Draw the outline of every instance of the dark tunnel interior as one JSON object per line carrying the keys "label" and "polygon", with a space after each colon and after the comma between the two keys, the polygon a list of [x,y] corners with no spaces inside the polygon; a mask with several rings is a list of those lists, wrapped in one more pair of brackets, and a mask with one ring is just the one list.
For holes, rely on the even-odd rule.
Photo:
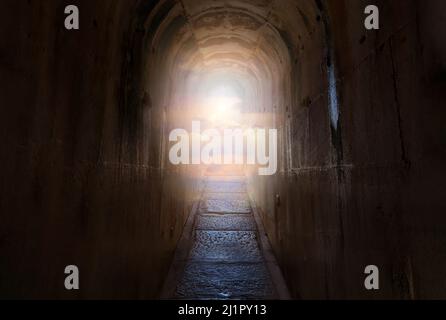
{"label": "dark tunnel interior", "polygon": [[[421,299],[446,298],[446,217],[445,192],[446,128],[445,124],[446,60],[446,2],[439,0],[372,1],[380,8],[380,30],[364,29],[364,9],[370,1],[356,0],[71,0],[2,0],[0,6],[0,137],[2,144],[0,155],[0,298],[113,299],[152,299],[161,297],[177,249],[185,235],[192,212],[212,184],[212,166],[177,166],[169,162],[169,132],[179,127],[190,131],[194,119],[210,125],[277,128],[277,167],[274,175],[257,175],[253,169],[243,168],[245,190],[256,213],[245,223],[259,224],[292,299]],[[76,264],[81,271],[81,290],[67,292],[63,285],[65,265]],[[380,291],[364,291],[364,269],[368,264],[380,267]],[[68,31],[64,28],[64,8],[71,3],[80,8],[80,30]],[[217,99],[216,108],[206,108],[211,99]],[[223,180],[240,169],[221,174]]]}

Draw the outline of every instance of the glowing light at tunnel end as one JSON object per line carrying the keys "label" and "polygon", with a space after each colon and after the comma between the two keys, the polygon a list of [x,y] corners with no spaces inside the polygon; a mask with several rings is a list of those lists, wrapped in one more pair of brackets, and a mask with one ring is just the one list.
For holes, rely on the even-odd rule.
{"label": "glowing light at tunnel end", "polygon": [[169,153],[169,160],[171,164],[176,165],[254,165],[258,166],[258,174],[262,176],[270,176],[275,174],[277,170],[277,129],[249,128],[244,129],[240,128],[228,128],[218,129],[212,128],[201,131],[201,121],[192,121],[192,130],[190,134],[186,129],[179,128],[175,129],[170,132],[169,137],[169,142],[176,142],[171,147]]}

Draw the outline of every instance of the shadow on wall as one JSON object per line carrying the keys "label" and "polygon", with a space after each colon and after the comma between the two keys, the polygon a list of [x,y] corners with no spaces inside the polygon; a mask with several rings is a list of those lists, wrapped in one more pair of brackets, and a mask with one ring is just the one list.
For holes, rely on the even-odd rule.
{"label": "shadow on wall", "polygon": [[[445,6],[441,1],[413,2],[394,1],[377,3],[381,10],[381,28],[378,33],[363,30],[360,12],[366,4],[360,1],[354,3],[339,1],[319,6],[317,15],[301,10],[307,17],[306,37],[301,35],[291,79],[295,91],[283,130],[281,172],[272,180],[262,177],[253,177],[250,190],[260,208],[267,232],[295,297],[308,298],[422,299],[446,297],[444,282],[446,257],[441,253],[444,236],[439,226],[445,223],[442,212],[446,209],[439,191],[444,185],[444,170],[441,164],[445,158],[443,130],[438,117],[442,112],[436,107],[444,104],[444,83],[435,76],[445,63],[446,49],[433,30],[444,25],[445,20],[439,12],[444,12]],[[380,291],[367,291],[364,287],[364,268],[372,263],[380,268]],[[338,112],[330,108],[337,99]],[[331,57],[331,63],[327,64],[327,55]],[[336,96],[332,93],[336,84]]]}

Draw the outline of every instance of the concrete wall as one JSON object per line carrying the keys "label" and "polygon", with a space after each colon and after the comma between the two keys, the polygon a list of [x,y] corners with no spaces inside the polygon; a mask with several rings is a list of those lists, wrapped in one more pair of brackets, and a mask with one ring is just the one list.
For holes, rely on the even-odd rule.
{"label": "concrete wall", "polygon": [[[151,85],[143,78],[151,73],[143,60],[150,57],[143,52],[143,38],[153,36],[153,29],[142,35],[139,29],[154,4],[146,1],[143,8],[139,1],[126,0],[118,1],[21,1],[1,1],[0,20],[0,71],[1,105],[0,130],[3,143],[0,153],[2,168],[0,188],[0,298],[152,298],[157,296],[196,191],[193,174],[168,167],[162,155],[166,144],[164,131],[168,120],[163,109],[167,105],[165,87],[157,87],[158,96],[151,93]],[[64,9],[66,4],[76,4],[80,8],[81,30],[69,32],[64,29]],[[69,292],[64,289],[65,265],[76,264],[81,272],[81,291]]]}
{"label": "concrete wall", "polygon": [[[346,1],[322,2],[316,15],[301,10],[308,29],[302,29],[300,48],[295,50],[296,66],[293,70],[291,84],[295,93],[289,112],[277,117],[286,119],[285,130],[289,125],[290,142],[282,141],[290,154],[285,154],[281,173],[273,178],[254,178],[252,192],[263,213],[263,218],[269,236],[294,296],[301,298],[392,298],[444,298],[446,293],[446,257],[444,253],[445,238],[443,229],[445,205],[441,196],[445,189],[445,128],[441,120],[445,114],[444,104],[446,49],[440,35],[445,26],[445,4],[441,1],[375,1],[381,10],[381,30],[367,32],[362,26],[364,17],[361,13],[368,1]],[[363,288],[364,267],[371,264],[379,266],[381,273],[381,291],[369,292]],[[329,68],[333,68],[340,117],[338,123],[331,122]],[[280,195],[280,204],[275,202],[276,194]]]}

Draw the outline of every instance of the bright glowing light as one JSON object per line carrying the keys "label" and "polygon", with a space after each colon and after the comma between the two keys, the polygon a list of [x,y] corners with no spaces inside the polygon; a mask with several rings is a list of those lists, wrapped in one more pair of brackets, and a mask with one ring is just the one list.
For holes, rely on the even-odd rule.
{"label": "bright glowing light", "polygon": [[206,110],[208,114],[208,118],[214,125],[229,126],[234,126],[239,124],[240,109],[239,106],[242,101],[230,87],[222,86],[210,91],[205,99]]}

